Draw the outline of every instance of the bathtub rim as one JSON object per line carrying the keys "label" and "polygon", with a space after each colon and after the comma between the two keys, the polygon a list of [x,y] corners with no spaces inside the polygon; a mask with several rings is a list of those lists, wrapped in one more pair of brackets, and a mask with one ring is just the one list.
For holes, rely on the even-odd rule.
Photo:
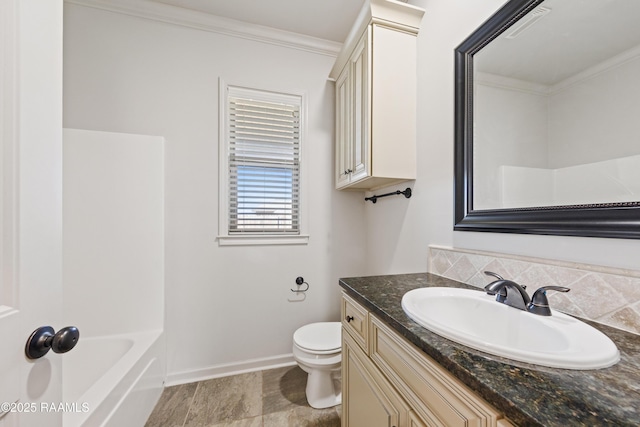
{"label": "bathtub rim", "polygon": [[[133,384],[140,374],[132,371],[141,360],[145,368],[152,359],[157,358],[164,359],[164,354],[148,354],[156,344],[161,346],[160,353],[165,350],[160,340],[164,339],[164,330],[158,330],[145,331],[89,337],[84,339],[99,340],[126,339],[133,340],[133,346],[109,369],[74,402],[67,400],[69,396],[63,394],[62,401],[66,403],[76,403],[78,408],[82,408],[83,403],[89,405],[89,411],[65,412],[63,416],[63,426],[74,426],[81,425],[91,416],[124,381],[128,380]],[[163,384],[166,379],[166,366],[163,366]],[[70,367],[63,365],[63,369],[70,369]],[[124,388],[129,391],[130,384]],[[147,361],[142,360],[146,357]]]}

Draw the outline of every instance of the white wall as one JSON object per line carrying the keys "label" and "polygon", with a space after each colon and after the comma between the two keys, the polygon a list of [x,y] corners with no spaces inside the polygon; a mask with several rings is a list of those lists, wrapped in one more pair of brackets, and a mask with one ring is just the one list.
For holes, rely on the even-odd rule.
{"label": "white wall", "polygon": [[512,166],[501,166],[500,171],[501,182],[495,188],[500,191],[501,199],[501,203],[487,206],[486,209],[497,208],[513,208],[537,206],[549,206],[554,204],[554,182],[555,175],[553,170],[542,168],[536,168]]}
{"label": "white wall", "polygon": [[630,156],[638,154],[638,142],[640,135],[637,124],[637,112],[640,107],[640,87],[637,83],[637,77],[640,72],[640,49],[637,48],[627,55],[636,55],[619,62],[614,59],[609,61],[609,67],[603,71],[604,64],[591,70],[587,70],[587,77],[573,79],[574,83],[566,86],[551,95],[549,101],[549,166],[553,168],[572,166]]}
{"label": "white wall", "polygon": [[503,0],[472,1],[468,0],[410,0],[412,4],[422,7],[426,10],[418,40],[418,178],[413,186],[414,194],[411,199],[393,197],[366,207],[367,223],[367,272],[372,274],[395,273],[426,270],[427,249],[429,244],[523,255],[634,269],[639,269],[640,242],[636,240],[527,235],[469,232],[453,232],[453,219],[454,61],[453,50],[503,4]]}
{"label": "white wall", "polygon": [[547,132],[548,122],[547,94],[532,90],[526,90],[527,85],[504,87],[481,82],[475,84],[474,102],[474,209],[489,209],[514,205],[502,199],[501,186],[501,165],[535,168],[546,168],[548,164]]}
{"label": "white wall", "polygon": [[[334,84],[326,80],[335,59],[330,56],[69,4],[65,5],[64,62],[64,127],[164,136],[165,142],[165,234],[166,325],[169,382],[180,382],[291,359],[292,333],[301,325],[314,321],[339,320],[339,277],[364,274],[364,203],[361,193],[344,193],[333,190]],[[219,247],[216,241],[218,222],[218,78],[230,83],[265,89],[306,93],[309,112],[307,150],[308,199],[310,244],[303,246]],[[296,276],[303,276],[310,286],[305,299],[292,294]]]}
{"label": "white wall", "polygon": [[78,327],[84,337],[120,334],[164,329],[164,202],[163,139],[159,137],[69,129],[65,129],[63,144],[63,284],[65,321]]}

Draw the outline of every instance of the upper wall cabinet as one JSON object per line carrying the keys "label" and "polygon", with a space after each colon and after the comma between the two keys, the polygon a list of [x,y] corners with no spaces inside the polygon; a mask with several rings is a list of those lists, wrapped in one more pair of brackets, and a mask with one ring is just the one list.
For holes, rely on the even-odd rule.
{"label": "upper wall cabinet", "polygon": [[336,81],[336,189],[372,190],[416,178],[416,38],[424,11],[408,4],[392,0],[371,0],[366,2],[329,76]]}

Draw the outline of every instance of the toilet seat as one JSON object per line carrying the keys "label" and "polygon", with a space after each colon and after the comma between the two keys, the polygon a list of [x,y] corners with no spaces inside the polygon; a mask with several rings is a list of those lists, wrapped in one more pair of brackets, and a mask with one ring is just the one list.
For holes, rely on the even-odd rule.
{"label": "toilet seat", "polygon": [[329,354],[336,353],[341,351],[341,322],[321,322],[306,325],[295,331],[293,338],[294,344],[302,350],[316,354]]}

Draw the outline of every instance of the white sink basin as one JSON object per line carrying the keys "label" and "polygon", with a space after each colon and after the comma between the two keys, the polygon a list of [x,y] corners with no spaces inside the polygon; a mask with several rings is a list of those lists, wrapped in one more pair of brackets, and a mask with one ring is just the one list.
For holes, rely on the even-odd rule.
{"label": "white sink basin", "polygon": [[402,298],[402,306],[406,314],[413,320],[422,326],[448,339],[491,354],[523,362],[550,367],[581,370],[603,368],[611,366],[618,362],[620,358],[618,349],[608,337],[596,329],[570,316],[552,310],[552,316],[542,316],[526,312],[495,301],[495,297],[480,291],[465,289],[437,288],[420,288],[407,292]]}

